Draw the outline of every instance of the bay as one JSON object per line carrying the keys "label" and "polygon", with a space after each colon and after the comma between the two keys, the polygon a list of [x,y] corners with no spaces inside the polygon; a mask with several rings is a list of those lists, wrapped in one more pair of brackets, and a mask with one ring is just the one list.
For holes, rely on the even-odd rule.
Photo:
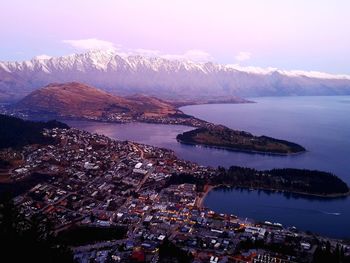
{"label": "bay", "polygon": [[220,189],[215,189],[209,192],[204,202],[205,206],[219,213],[235,214],[242,218],[247,218],[262,222],[267,221],[281,223],[285,226],[294,226],[303,231],[309,231],[331,237],[340,238],[350,238],[350,198],[341,198],[331,199],[308,196],[304,196],[296,194],[257,190],[252,191],[247,189]]}
{"label": "bay", "polygon": [[[323,97],[275,97],[251,98],[257,103],[239,104],[218,104],[187,106],[181,108],[185,113],[218,124],[222,124],[234,129],[247,131],[257,135],[265,135],[298,143],[306,148],[308,152],[297,155],[285,156],[277,156],[236,152],[181,144],[176,141],[176,135],[192,129],[191,127],[171,125],[161,125],[142,123],[119,124],[91,122],[69,122],[70,126],[102,134],[117,139],[134,141],[170,149],[180,158],[215,167],[236,165],[262,169],[281,168],[288,167],[314,169],[332,172],[350,184],[350,96],[327,96]],[[334,199],[313,198],[295,195],[288,195],[271,192],[245,191],[234,189],[226,191],[216,189],[209,193],[204,204],[217,212],[233,213],[241,217],[245,217],[276,222],[335,237],[350,237],[350,198]]]}

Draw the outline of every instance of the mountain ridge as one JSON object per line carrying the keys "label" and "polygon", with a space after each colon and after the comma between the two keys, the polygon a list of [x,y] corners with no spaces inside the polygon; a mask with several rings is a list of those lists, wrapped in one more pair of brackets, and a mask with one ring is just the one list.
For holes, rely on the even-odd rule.
{"label": "mountain ridge", "polygon": [[37,57],[29,61],[15,62],[0,62],[0,101],[19,100],[32,91],[53,82],[59,83],[68,82],[82,82],[99,88],[114,94],[126,96],[136,93],[159,97],[166,100],[200,99],[211,99],[217,96],[237,96],[241,97],[307,95],[350,95],[350,75],[335,75],[319,72],[287,71],[271,68],[265,69],[250,67],[243,67],[236,65],[223,65],[210,62],[195,62],[187,60],[172,60],[160,57],[150,57],[137,55],[129,56],[123,56],[111,50],[107,51],[94,50],[84,53],[58,57]]}

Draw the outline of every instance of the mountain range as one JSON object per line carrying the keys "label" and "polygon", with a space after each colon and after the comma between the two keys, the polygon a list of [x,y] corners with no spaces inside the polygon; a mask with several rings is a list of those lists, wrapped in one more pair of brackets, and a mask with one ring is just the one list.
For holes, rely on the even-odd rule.
{"label": "mountain range", "polygon": [[350,75],[334,75],[318,72],[288,71],[273,69],[266,69],[247,67],[241,67],[237,65],[224,65],[211,62],[202,63],[184,60],[171,60],[160,57],[150,57],[137,55],[125,56],[111,50],[105,51],[95,50],[84,53],[58,57],[50,57],[42,56],[36,57],[29,61],[15,62],[0,62],[0,102],[13,101],[19,100],[34,90],[50,83],[81,82],[94,86],[110,93],[126,96],[134,94],[143,94],[169,100],[205,100],[214,98],[268,96],[315,95],[343,95],[350,94]]}

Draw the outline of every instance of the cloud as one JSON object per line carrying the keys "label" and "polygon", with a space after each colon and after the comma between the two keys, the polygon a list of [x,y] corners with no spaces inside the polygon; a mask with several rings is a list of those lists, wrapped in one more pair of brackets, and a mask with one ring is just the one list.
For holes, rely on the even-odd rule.
{"label": "cloud", "polygon": [[62,43],[70,45],[72,48],[85,51],[86,50],[111,50],[118,51],[118,54],[124,56],[136,55],[140,55],[150,57],[161,57],[166,59],[175,60],[188,60],[198,62],[205,62],[212,61],[213,57],[207,52],[203,50],[197,49],[192,49],[188,50],[183,53],[175,54],[168,54],[161,51],[160,50],[139,48],[135,49],[124,49],[121,45],[117,45],[112,42],[95,38],[87,38],[89,39],[66,40],[62,40]]}
{"label": "cloud", "polygon": [[136,54],[146,56],[159,56],[161,55],[161,51],[157,50],[147,49],[138,48],[140,49],[135,49],[130,51],[131,54]]}
{"label": "cloud", "polygon": [[119,47],[115,45],[115,44],[109,41],[102,40],[94,38],[89,38],[89,39],[69,40],[63,40],[62,42],[69,45],[74,48],[76,49],[85,50],[91,50],[95,49],[108,50],[112,49],[115,50]]}
{"label": "cloud", "polygon": [[194,49],[188,50],[183,53],[175,54],[165,53],[159,50],[147,49],[137,48],[139,49],[129,49],[126,51],[121,54],[123,54],[128,56],[131,55],[140,55],[150,57],[159,57],[171,60],[188,60],[198,62],[205,62],[213,60],[213,57],[207,52],[202,50],[196,49]]}
{"label": "cloud", "polygon": [[214,58],[207,52],[202,50],[194,49],[193,50],[189,50],[184,53],[184,57],[190,60],[198,61],[202,62],[206,62],[211,60]]}
{"label": "cloud", "polygon": [[235,56],[236,61],[237,61],[241,62],[246,61],[250,59],[252,54],[249,52],[242,52],[244,51],[240,52]]}
{"label": "cloud", "polygon": [[33,58],[37,59],[42,60],[47,60],[52,58],[52,57],[45,54],[40,54],[42,55],[38,55]]}
{"label": "cloud", "polygon": [[164,54],[160,56],[167,59],[187,60],[189,60],[199,62],[207,62],[213,60],[213,57],[207,52],[202,50],[196,49],[192,49],[187,51],[182,54]]}

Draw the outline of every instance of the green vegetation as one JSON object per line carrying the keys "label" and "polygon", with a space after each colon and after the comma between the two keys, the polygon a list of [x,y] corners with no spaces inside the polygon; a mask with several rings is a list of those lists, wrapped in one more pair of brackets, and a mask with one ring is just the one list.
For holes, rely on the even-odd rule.
{"label": "green vegetation", "polygon": [[189,263],[193,261],[193,256],[183,250],[179,247],[167,240],[166,238],[163,243],[160,245],[159,250],[159,262],[162,263]]}
{"label": "green vegetation", "polygon": [[0,226],[1,248],[1,259],[7,259],[7,262],[25,262],[48,263],[74,262],[72,252],[63,244],[59,243],[52,233],[51,226],[49,222],[44,218],[32,217],[34,218],[24,218],[13,205],[9,198],[3,197],[0,201]]}
{"label": "green vegetation", "polygon": [[337,243],[335,249],[332,249],[331,245],[329,241],[326,242],[320,242],[317,247],[313,256],[313,259],[312,263],[330,263],[328,262],[337,263],[348,263],[350,262],[350,258],[349,256],[345,256],[344,249],[343,247],[338,244]]}
{"label": "green vegetation", "polygon": [[336,176],[330,173],[315,170],[297,169],[292,169],[288,168],[282,169],[275,169],[264,171],[258,171],[254,169],[233,166],[228,169],[219,168],[219,175],[214,179],[217,184],[224,184],[242,187],[246,187],[268,189],[284,190],[284,191],[304,193],[308,194],[325,196],[330,195],[340,195],[349,193],[349,189],[346,183]]}
{"label": "green vegetation", "polygon": [[5,183],[0,183],[0,195],[5,194],[9,194],[14,197],[18,195],[22,194],[26,192],[33,187],[39,183],[41,183],[48,180],[50,177],[49,175],[38,173],[32,173],[31,175],[20,181],[11,182]]}
{"label": "green vegetation", "polygon": [[192,174],[173,174],[168,180],[164,188],[171,186],[169,185],[173,185],[186,184],[184,183],[191,184],[195,184],[196,186],[196,191],[201,192],[205,189],[204,188],[205,184],[209,184],[209,180],[206,178],[199,178],[196,176]]}
{"label": "green vegetation", "polygon": [[9,167],[10,166],[10,162],[9,161],[0,159],[0,169],[5,169]]}
{"label": "green vegetation", "polygon": [[49,129],[56,128],[70,128],[65,124],[57,121],[41,122],[26,121],[21,119],[0,114],[0,148],[6,148],[10,147],[17,148],[30,144],[50,144],[54,143],[54,139],[45,137],[42,133],[45,128]]}
{"label": "green vegetation", "polygon": [[102,241],[114,240],[123,239],[126,235],[127,229],[124,227],[98,227],[86,226],[82,226],[71,229],[59,233],[58,238],[61,242],[67,245],[74,245],[74,246],[94,243]]}
{"label": "green vegetation", "polygon": [[346,183],[336,176],[330,173],[315,170],[295,169],[285,168],[287,169],[275,169],[263,171],[259,171],[255,169],[233,166],[228,169],[220,167],[218,169],[218,174],[209,178],[199,178],[193,175],[174,175],[169,180],[169,184],[193,183],[197,185],[198,189],[203,189],[204,184],[208,184],[216,186],[242,187],[258,189],[275,190],[312,195],[325,196],[341,196],[349,194],[349,189]]}
{"label": "green vegetation", "polygon": [[223,126],[213,126],[209,128],[198,128],[178,135],[177,140],[182,143],[188,144],[203,145],[210,147],[216,147],[226,149],[228,150],[241,151],[276,154],[287,154],[303,152],[306,150],[301,146],[294,143],[265,136],[258,137],[243,131],[236,131]]}
{"label": "green vegetation", "polygon": [[74,262],[72,253],[67,247],[73,245],[82,245],[107,240],[114,240],[124,238],[127,230],[125,227],[78,227],[61,232],[56,236],[53,231],[51,223],[42,215],[29,218],[23,216],[13,204],[10,196],[2,193],[0,201],[0,231],[2,258],[6,258],[11,262],[26,262],[49,263]]}

